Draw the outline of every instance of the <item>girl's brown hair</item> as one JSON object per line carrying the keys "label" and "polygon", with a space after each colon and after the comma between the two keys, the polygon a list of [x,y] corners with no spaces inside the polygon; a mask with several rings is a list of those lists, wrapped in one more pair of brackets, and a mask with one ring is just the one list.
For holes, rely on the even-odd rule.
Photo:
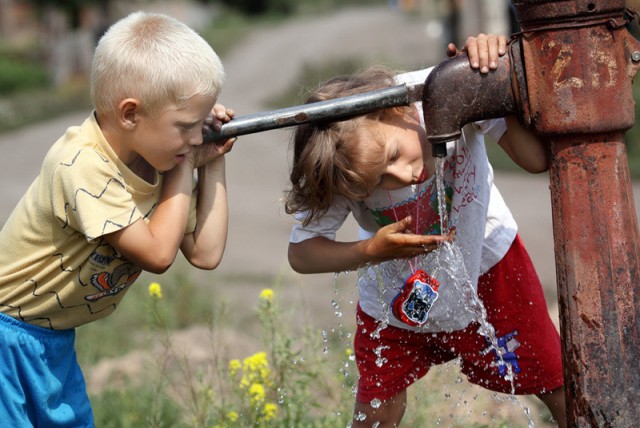
{"label": "girl's brown hair", "polygon": [[[376,111],[368,114],[340,121],[311,123],[299,125],[296,129],[293,136],[294,151],[293,164],[290,176],[292,187],[285,194],[285,211],[289,214],[304,212],[308,214],[303,223],[307,224],[313,219],[326,213],[336,196],[342,196],[350,200],[363,200],[368,196],[376,183],[371,182],[371,168],[382,163],[378,153],[366,152],[357,141],[363,138],[377,138],[369,132],[371,124],[379,121],[388,112]],[[337,77],[324,82],[307,98],[306,103],[310,103],[342,97],[385,88],[396,85],[395,73],[386,68],[375,67],[353,75]]]}

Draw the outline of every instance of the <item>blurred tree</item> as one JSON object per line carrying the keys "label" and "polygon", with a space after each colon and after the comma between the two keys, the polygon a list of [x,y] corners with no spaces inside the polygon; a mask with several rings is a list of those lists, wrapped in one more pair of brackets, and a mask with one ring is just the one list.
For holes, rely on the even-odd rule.
{"label": "blurred tree", "polygon": [[286,15],[291,15],[295,10],[295,0],[200,0],[205,3],[220,3],[247,15],[254,16],[271,13]]}
{"label": "blurred tree", "polygon": [[108,11],[112,0],[27,0],[32,3],[36,8],[40,15],[49,8],[53,8],[62,11],[66,16],[71,30],[76,30],[80,28],[81,24],[81,14],[86,7],[99,6],[103,12]]}
{"label": "blurred tree", "polygon": [[41,59],[49,71],[55,84],[63,84],[77,77],[86,77],[89,71],[94,47],[98,39],[110,23],[110,12],[113,0],[24,0],[28,3],[32,4],[35,9],[39,24],[38,33]]}

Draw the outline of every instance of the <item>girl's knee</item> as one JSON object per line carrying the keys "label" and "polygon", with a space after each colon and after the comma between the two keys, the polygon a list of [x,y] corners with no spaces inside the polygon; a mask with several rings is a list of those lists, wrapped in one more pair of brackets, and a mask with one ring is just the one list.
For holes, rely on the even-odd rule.
{"label": "girl's knee", "polygon": [[537,394],[537,397],[547,406],[557,423],[559,428],[563,428],[567,426],[566,421],[566,408],[564,387],[561,387],[545,394]]}
{"label": "girl's knee", "polygon": [[367,403],[356,401],[353,419],[353,428],[362,428],[375,426],[381,428],[390,428],[399,426],[406,408],[406,389],[395,396],[385,401],[380,402],[377,400]]}

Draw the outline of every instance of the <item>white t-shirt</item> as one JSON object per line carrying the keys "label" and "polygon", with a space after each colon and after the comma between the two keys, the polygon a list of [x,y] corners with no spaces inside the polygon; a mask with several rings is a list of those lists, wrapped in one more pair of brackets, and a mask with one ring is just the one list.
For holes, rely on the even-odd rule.
{"label": "white t-shirt", "polygon": [[[504,133],[507,126],[502,118],[466,125],[459,140],[448,143],[444,169],[444,181],[447,197],[449,226],[456,229],[455,245],[448,245],[437,251],[412,260],[400,259],[360,268],[358,272],[359,303],[364,312],[378,320],[386,321],[394,326],[411,330],[431,332],[460,330],[476,318],[472,309],[478,276],[492,267],[506,254],[517,233],[517,224],[493,182],[493,173],[486,154],[484,135],[489,135],[497,142]],[[289,242],[296,243],[319,236],[335,241],[336,233],[351,212],[360,226],[359,237],[365,239],[371,237],[379,228],[411,215],[422,234],[440,234],[440,228],[435,175],[425,182],[394,191],[376,190],[363,202],[353,202],[339,196],[325,215],[304,226],[298,221],[293,228]],[[402,288],[405,281],[416,269],[421,269],[439,281],[440,286],[425,323],[419,326],[410,326],[397,319],[390,310],[390,304]],[[431,69],[426,69],[397,76],[398,82],[415,83],[423,82]],[[417,103],[417,108],[423,121],[421,103]],[[306,215],[300,212],[295,218],[302,220]]]}

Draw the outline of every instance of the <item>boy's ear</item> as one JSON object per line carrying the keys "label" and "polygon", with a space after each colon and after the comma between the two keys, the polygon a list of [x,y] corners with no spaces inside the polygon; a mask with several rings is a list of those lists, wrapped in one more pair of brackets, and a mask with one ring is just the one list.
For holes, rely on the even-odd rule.
{"label": "boy's ear", "polygon": [[140,110],[140,103],[138,99],[132,98],[126,98],[119,103],[118,108],[118,121],[122,127],[128,130],[134,129],[137,124],[139,118]]}

